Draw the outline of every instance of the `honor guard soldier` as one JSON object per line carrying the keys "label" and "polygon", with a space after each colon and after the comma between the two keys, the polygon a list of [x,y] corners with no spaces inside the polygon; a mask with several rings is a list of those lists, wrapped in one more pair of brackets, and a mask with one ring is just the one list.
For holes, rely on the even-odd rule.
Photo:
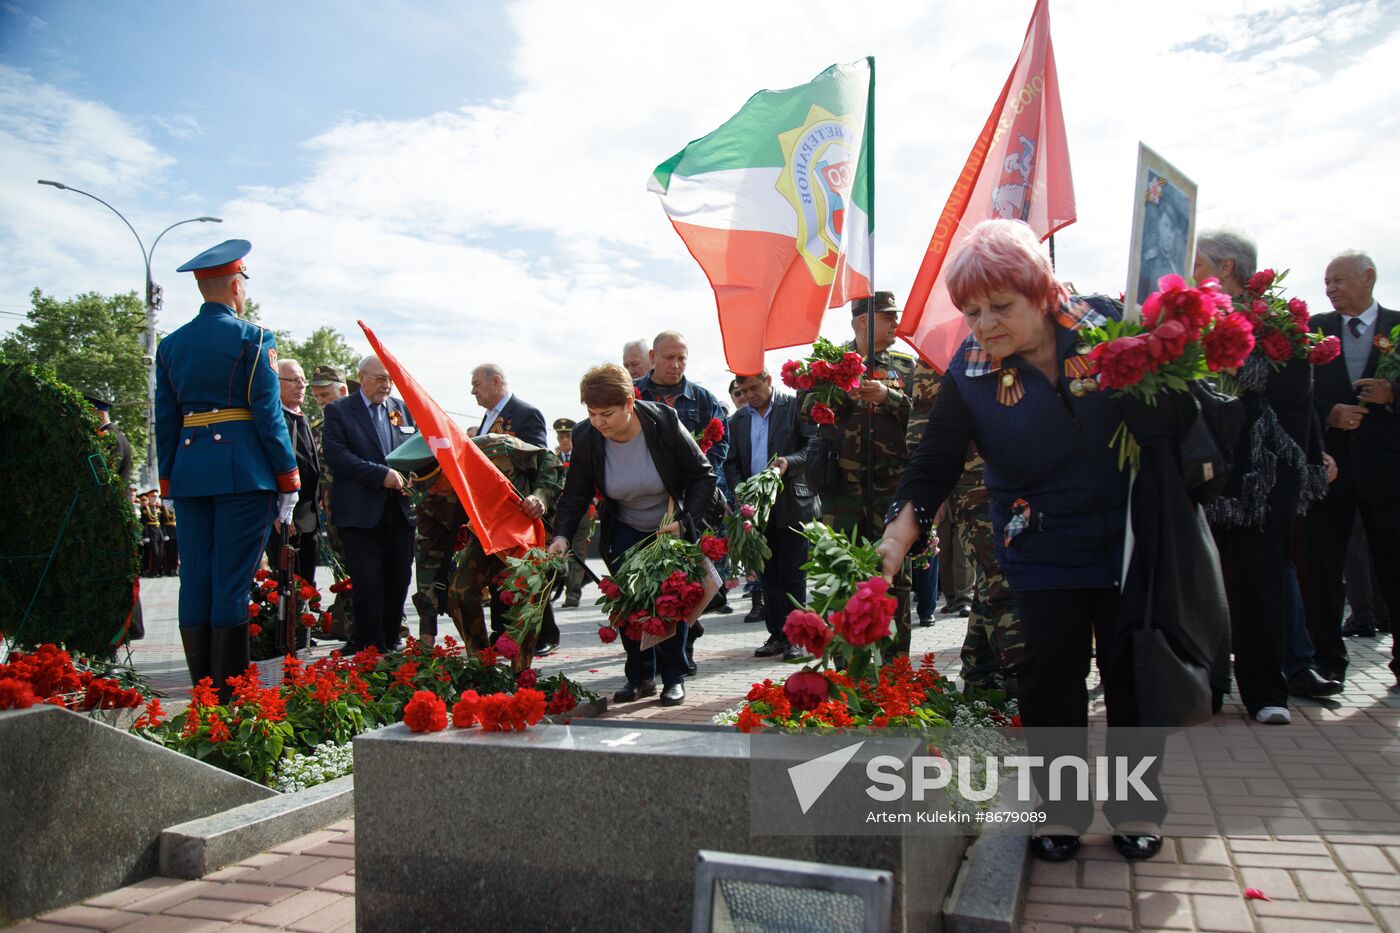
{"label": "honor guard soldier", "polygon": [[242,673],[249,663],[248,606],[250,587],[271,526],[290,521],[301,482],[280,402],[275,339],[271,331],[240,318],[246,299],[244,256],[252,249],[247,240],[229,240],[196,256],[176,271],[193,272],[204,301],[197,316],[162,340],[157,351],[156,425],[161,496],[175,500],[181,549],[179,625],[192,683],[211,676],[223,703],[231,696],[226,678]]}
{"label": "honor guard soldier", "polygon": [[[571,543],[571,547],[580,560],[570,563],[567,576],[564,608],[572,608],[580,605],[581,595],[585,580],[584,568],[580,562],[587,554],[594,525],[594,508],[590,506],[588,520],[581,523]],[[568,418],[558,418],[552,424],[558,445],[556,454],[561,465],[566,471],[570,465],[572,454],[572,433],[576,426],[576,421]]]}
{"label": "honor guard soldier", "polygon": [[163,575],[163,534],[160,521],[160,508],[156,489],[143,491],[140,496],[143,531],[143,559],[142,576],[155,577]]}

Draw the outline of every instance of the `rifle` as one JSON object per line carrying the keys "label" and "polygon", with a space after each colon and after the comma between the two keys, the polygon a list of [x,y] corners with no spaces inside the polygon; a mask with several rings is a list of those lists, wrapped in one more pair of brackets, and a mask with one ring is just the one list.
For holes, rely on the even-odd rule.
{"label": "rifle", "polygon": [[297,562],[298,550],[291,545],[291,522],[284,522],[281,527],[277,566],[277,590],[279,596],[275,636],[277,644],[281,646],[285,654],[295,655],[297,648],[296,624],[299,616],[297,611],[299,594],[292,586],[293,568]]}

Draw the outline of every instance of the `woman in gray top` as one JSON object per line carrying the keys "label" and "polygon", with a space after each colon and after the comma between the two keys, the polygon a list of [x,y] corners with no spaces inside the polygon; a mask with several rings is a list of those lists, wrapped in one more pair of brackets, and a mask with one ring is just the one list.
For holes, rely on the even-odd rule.
{"label": "woman in gray top", "polygon": [[[676,534],[694,541],[717,480],[712,467],[672,408],[635,399],[632,379],[620,365],[605,364],[586,371],[579,388],[590,418],[574,429],[571,465],[557,506],[550,551],[564,554],[595,496],[599,499],[600,549],[610,570],[615,571],[628,549],[656,533]],[[656,693],[655,677],[658,670],[663,680],[662,705],[678,705],[684,701],[686,625],[682,622],[674,636],[644,652],[639,642],[624,635],[627,685],[614,695],[614,702],[627,702]],[[663,517],[674,507],[673,521],[662,526]]]}

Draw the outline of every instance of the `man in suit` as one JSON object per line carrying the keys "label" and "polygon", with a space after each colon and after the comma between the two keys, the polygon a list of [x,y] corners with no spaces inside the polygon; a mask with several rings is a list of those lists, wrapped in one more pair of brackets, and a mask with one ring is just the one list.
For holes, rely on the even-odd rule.
{"label": "man in suit", "polygon": [[514,436],[533,446],[548,449],[548,437],[545,420],[540,410],[511,393],[503,370],[495,363],[483,363],[472,372],[471,391],[478,404],[487,411],[477,434],[483,435],[493,433]]}
{"label": "man in suit", "polygon": [[[320,458],[308,420],[301,408],[308,384],[302,367],[297,360],[281,359],[278,366],[281,407],[291,440],[301,481],[298,500],[295,506],[289,542],[297,551],[297,561],[292,571],[313,585],[318,558],[319,522],[317,505],[319,492]],[[270,566],[278,568],[280,557],[280,532],[270,536],[267,551]]]}
{"label": "man in suit", "polygon": [[161,496],[175,500],[180,552],[179,630],[193,683],[209,676],[225,704],[232,696],[226,680],[245,671],[250,659],[248,603],[251,584],[273,520],[290,521],[301,481],[279,402],[275,339],[271,331],[239,318],[246,304],[245,257],[252,247],[247,240],[229,240],[200,254],[177,270],[193,272],[204,302],[197,316],[161,341],[156,354],[155,424]]}
{"label": "man in suit", "polygon": [[795,602],[800,606],[806,603],[806,580],[801,567],[807,560],[808,542],[793,528],[820,516],[820,503],[815,491],[805,482],[806,449],[812,430],[799,415],[799,405],[793,396],[775,392],[770,375],[764,370],[757,375],[737,378],[747,404],[730,417],[728,433],[730,442],[724,466],[730,489],[773,464],[784,477],[784,486],[773,507],[765,534],[772,553],[760,575],[766,624],[770,636],[755,652],[756,658],[783,655],[786,660],[800,659],[805,652],[788,642],[782,627]]}
{"label": "man in suit", "polygon": [[[1388,605],[1400,605],[1400,576],[1393,571],[1400,563],[1400,426],[1400,384],[1374,377],[1381,353],[1375,342],[1400,324],[1400,313],[1379,306],[1373,296],[1376,274],[1374,262],[1362,252],[1341,253],[1327,267],[1324,282],[1334,312],[1315,315],[1311,320],[1313,331],[1340,338],[1343,352],[1331,362],[1314,368],[1314,402],[1319,420],[1325,425],[1325,449],[1336,460],[1338,476],[1324,499],[1308,514],[1309,600],[1318,667],[1334,680],[1344,679],[1348,654],[1341,632],[1344,591],[1342,579],[1349,537],[1358,514],[1364,527],[1383,596]],[[1392,673],[1400,673],[1393,646]]]}
{"label": "man in suit", "polygon": [[391,397],[392,379],[381,362],[372,354],[359,362],[360,391],[334,402],[325,409],[322,436],[324,458],[335,474],[331,505],[331,519],[338,528],[350,576],[355,620],[353,649],[373,646],[384,652],[396,648],[413,565],[414,528],[404,476],[387,465],[386,456],[418,431],[404,402]]}

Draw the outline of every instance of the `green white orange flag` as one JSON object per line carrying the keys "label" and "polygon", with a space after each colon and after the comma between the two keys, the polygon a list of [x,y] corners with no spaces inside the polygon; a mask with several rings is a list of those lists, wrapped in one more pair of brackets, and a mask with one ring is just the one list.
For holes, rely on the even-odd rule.
{"label": "green white orange flag", "polygon": [[519,508],[520,496],[511,483],[455,422],[407,372],[363,321],[358,322],[376,355],[388,371],[429,447],[434,453],[464,508],[473,530],[487,554],[506,553],[519,557],[531,548],[545,546],[545,531],[541,520],[529,518]]}
{"label": "green white orange flag", "polygon": [[1037,0],[1021,52],[940,214],[895,334],[913,345],[923,360],[943,371],[967,334],[967,327],[951,300],[941,273],[946,260],[979,222],[997,217],[1025,221],[1042,240],[1077,219],[1069,157],[1050,30],[1049,0]]}
{"label": "green white orange flag", "polygon": [[694,141],[655,169],[648,188],[658,194],[671,222],[714,289],[728,368],[737,374],[755,374],[763,368],[765,350],[811,343],[818,335],[825,310],[871,294],[873,242],[874,59],[868,58],[854,63],[832,65],[807,84],[783,90],[760,90],[722,127]]}

